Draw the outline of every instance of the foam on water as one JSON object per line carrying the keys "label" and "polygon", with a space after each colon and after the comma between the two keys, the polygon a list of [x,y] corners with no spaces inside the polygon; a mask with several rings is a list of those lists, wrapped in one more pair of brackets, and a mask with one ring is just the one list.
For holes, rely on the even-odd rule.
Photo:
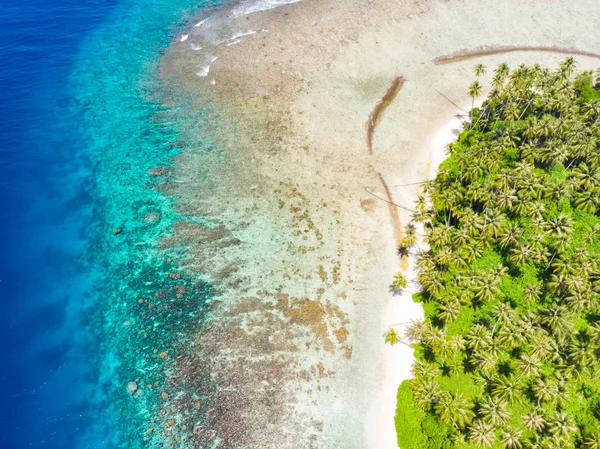
{"label": "foam on water", "polygon": [[257,33],[258,32],[253,30],[249,30],[244,32],[239,32],[232,35],[230,39],[233,40],[235,40],[242,37],[252,35]]}
{"label": "foam on water", "polygon": [[272,9],[288,4],[296,3],[302,0],[257,0],[255,1],[243,1],[238,5],[234,8],[232,12],[234,17],[238,17],[258,12]]}
{"label": "foam on water", "polygon": [[225,3],[222,8],[212,9],[207,12],[203,11],[201,14],[206,16],[192,25],[187,29],[186,35],[192,42],[192,49],[195,50],[205,47],[210,47],[214,48],[224,44],[227,46],[237,44],[241,42],[240,38],[262,32],[266,32],[266,29],[248,29],[248,25],[241,22],[235,23],[235,19],[248,14],[269,10],[286,5],[298,2],[302,0],[255,0],[251,1],[243,1],[240,3],[233,1]]}
{"label": "foam on water", "polygon": [[206,65],[202,67],[200,71],[196,72],[196,75],[200,77],[206,77],[208,74],[210,70],[210,65]]}

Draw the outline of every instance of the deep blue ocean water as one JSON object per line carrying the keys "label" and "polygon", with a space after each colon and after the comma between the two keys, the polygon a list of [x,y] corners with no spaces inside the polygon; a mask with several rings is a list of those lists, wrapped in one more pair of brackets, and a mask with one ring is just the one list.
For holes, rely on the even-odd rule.
{"label": "deep blue ocean water", "polygon": [[[0,258],[0,398],[0,448],[77,448],[134,447],[138,444],[125,440],[130,436],[115,392],[124,386],[128,360],[120,346],[130,341],[111,320],[121,319],[119,308],[112,309],[126,289],[133,295],[141,294],[131,279],[114,280],[113,272],[145,273],[142,263],[152,263],[151,242],[167,230],[173,220],[169,200],[146,188],[148,170],[178,150],[169,144],[176,140],[177,128],[166,120],[154,119],[165,110],[152,101],[155,63],[175,32],[202,4],[190,0],[3,0],[0,4]],[[140,214],[159,213],[163,220],[149,227],[140,221]],[[123,227],[123,234],[112,236],[112,228]]]}

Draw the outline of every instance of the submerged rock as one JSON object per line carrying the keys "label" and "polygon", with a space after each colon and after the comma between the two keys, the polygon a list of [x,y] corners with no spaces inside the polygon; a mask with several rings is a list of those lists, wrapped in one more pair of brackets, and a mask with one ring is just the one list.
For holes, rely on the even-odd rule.
{"label": "submerged rock", "polygon": [[151,176],[156,177],[160,177],[166,175],[169,171],[169,167],[163,166],[159,166],[161,167],[156,167],[149,170],[148,173]]}
{"label": "submerged rock", "polygon": [[162,217],[160,213],[156,212],[152,212],[150,213],[146,213],[143,217],[144,222],[148,223],[149,224],[155,224],[159,222],[160,222],[161,218]]}

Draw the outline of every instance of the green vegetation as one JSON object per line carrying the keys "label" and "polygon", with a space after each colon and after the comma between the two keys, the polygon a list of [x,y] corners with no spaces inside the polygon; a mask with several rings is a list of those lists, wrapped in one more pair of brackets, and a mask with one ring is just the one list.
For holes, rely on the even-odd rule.
{"label": "green vegetation", "polygon": [[397,332],[397,331],[392,328],[389,329],[389,330],[384,333],[385,341],[387,343],[391,344],[392,346],[397,344],[400,342],[400,338]]}
{"label": "green vegetation", "polygon": [[[417,203],[414,224],[424,230],[427,247],[418,254],[419,280],[424,289],[414,297],[423,303],[426,321],[412,323],[406,334],[413,339],[417,360],[413,368],[413,379],[403,383],[399,390],[396,424],[401,449],[541,448],[545,449],[600,448],[600,202],[600,73],[585,72],[575,75],[573,58],[568,58],[555,70],[523,65],[512,71],[503,63],[495,70],[490,95],[480,108],[471,109],[469,124],[449,150],[450,157],[442,164],[435,180],[426,183]],[[473,98],[482,92],[478,81],[468,89]],[[485,73],[485,67],[477,66],[474,71],[478,77]]]}
{"label": "green vegetation", "polygon": [[392,284],[395,290],[401,290],[407,287],[408,283],[406,278],[403,274],[399,273],[398,273],[394,276],[393,280],[393,284]]}

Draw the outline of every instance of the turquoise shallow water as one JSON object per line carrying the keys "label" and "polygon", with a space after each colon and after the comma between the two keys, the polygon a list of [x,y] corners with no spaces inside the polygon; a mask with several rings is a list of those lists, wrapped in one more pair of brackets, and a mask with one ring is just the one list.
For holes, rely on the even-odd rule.
{"label": "turquoise shallow water", "polygon": [[169,180],[168,159],[179,152],[177,113],[159,104],[161,92],[157,74],[157,63],[162,51],[169,43],[176,30],[199,9],[213,6],[188,0],[168,1],[136,1],[122,6],[115,14],[115,18],[82,46],[82,57],[70,79],[76,115],[81,124],[83,143],[89,154],[94,175],[94,193],[101,205],[101,214],[97,217],[98,235],[94,250],[98,264],[102,269],[103,279],[98,306],[100,313],[91,315],[90,325],[96,326],[101,333],[96,340],[103,342],[98,373],[102,387],[96,401],[104,411],[108,410],[116,419],[96,427],[95,434],[111,434],[115,437],[106,447],[122,447],[124,440],[130,448],[147,446],[153,418],[157,418],[162,397],[166,390],[165,364],[177,356],[178,344],[187,333],[199,326],[211,295],[210,286],[185,278],[177,268],[177,255],[163,253],[157,248],[161,238],[167,236],[177,216],[168,197],[160,193],[160,185]]}
{"label": "turquoise shallow water", "polygon": [[[2,398],[0,447],[89,448],[149,447],[144,439],[149,420],[157,413],[164,379],[163,365],[177,354],[178,338],[200,324],[211,292],[209,285],[187,279],[178,270],[178,255],[162,253],[156,243],[167,234],[176,217],[169,199],[160,192],[160,184],[168,180],[169,157],[178,153],[178,116],[161,105],[156,63],[177,29],[201,8],[214,7],[213,3],[188,0],[145,0],[113,2],[80,2],[57,0],[53,2],[3,2],[0,53],[5,63],[0,75],[3,89],[0,105],[3,117],[0,165],[3,169],[0,296],[2,303],[1,335],[4,348],[0,382]],[[135,391],[128,393],[128,382],[137,382]]]}

